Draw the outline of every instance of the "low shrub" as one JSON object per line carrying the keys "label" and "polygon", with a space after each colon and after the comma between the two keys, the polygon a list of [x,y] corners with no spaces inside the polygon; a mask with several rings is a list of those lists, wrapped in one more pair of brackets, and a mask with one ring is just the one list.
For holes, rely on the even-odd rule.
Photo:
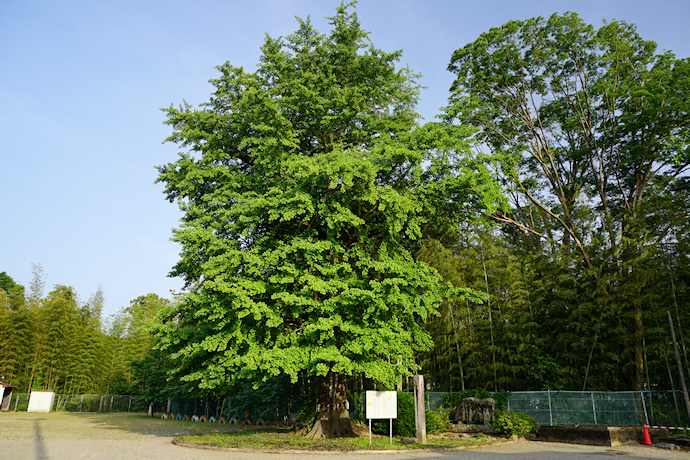
{"label": "low shrub", "polygon": [[[414,401],[414,396],[410,393],[397,391],[397,418],[393,420],[393,435],[398,436],[412,437],[416,436]],[[389,420],[377,421],[372,424],[372,432],[379,434],[389,434]]]}
{"label": "low shrub", "polygon": [[[416,437],[416,427],[414,405],[414,397],[411,393],[397,392],[397,418],[393,420],[393,436]],[[426,424],[427,433],[434,434],[446,432],[450,426],[450,415],[451,409],[447,409],[440,407],[437,411],[425,410]],[[387,435],[389,432],[389,421],[375,421],[372,425],[372,431],[377,434]]]}
{"label": "low shrub", "polygon": [[528,415],[524,413],[520,413],[509,411],[500,411],[496,410],[495,418],[491,425],[502,433],[506,434],[508,436],[516,435],[522,437],[529,433],[534,432],[539,428],[538,422]]}
{"label": "low shrub", "polygon": [[425,414],[426,420],[426,427],[427,433],[434,434],[447,432],[451,424],[450,417],[451,409],[447,409],[442,406],[436,411],[426,410]]}

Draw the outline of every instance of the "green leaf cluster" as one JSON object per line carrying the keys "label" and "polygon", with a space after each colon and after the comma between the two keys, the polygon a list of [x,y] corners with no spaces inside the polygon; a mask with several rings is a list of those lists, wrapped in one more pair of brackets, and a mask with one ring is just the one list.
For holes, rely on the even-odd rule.
{"label": "green leaf cluster", "polygon": [[440,407],[436,410],[431,410],[427,409],[425,412],[426,429],[427,433],[434,434],[438,434],[447,432],[451,425],[450,417],[452,409]]}
{"label": "green leaf cluster", "polygon": [[492,426],[508,436],[516,435],[523,438],[526,434],[537,432],[539,425],[533,418],[526,414],[509,411],[496,411],[495,419],[491,423]]}

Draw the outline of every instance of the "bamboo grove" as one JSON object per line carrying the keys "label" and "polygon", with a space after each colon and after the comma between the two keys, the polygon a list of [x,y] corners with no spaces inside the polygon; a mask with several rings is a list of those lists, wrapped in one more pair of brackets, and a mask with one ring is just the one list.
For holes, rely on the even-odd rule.
{"label": "bamboo grove", "polygon": [[149,354],[154,341],[146,328],[157,312],[170,302],[153,294],[139,297],[107,320],[102,319],[103,293],[99,288],[86,302],[80,301],[73,287],[56,285],[47,295],[43,295],[44,284],[41,266],[35,266],[34,279],[28,292],[5,272],[0,272],[0,381],[14,385],[22,392],[32,389],[49,389],[59,393],[80,394],[88,393],[115,394],[140,393],[141,389],[135,382],[136,363]]}

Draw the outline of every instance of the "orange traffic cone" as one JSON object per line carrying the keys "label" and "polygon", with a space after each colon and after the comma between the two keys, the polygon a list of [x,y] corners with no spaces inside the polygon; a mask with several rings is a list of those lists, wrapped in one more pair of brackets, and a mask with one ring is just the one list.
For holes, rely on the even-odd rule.
{"label": "orange traffic cone", "polygon": [[643,443],[643,445],[652,445],[652,442],[649,433],[647,424],[644,424]]}

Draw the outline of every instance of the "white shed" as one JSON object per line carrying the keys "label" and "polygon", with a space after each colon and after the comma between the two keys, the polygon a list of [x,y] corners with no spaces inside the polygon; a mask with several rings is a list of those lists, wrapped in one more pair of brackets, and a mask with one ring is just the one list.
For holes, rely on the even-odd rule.
{"label": "white shed", "polygon": [[30,395],[28,407],[27,412],[50,412],[54,401],[55,395],[54,391],[42,390],[32,390]]}

